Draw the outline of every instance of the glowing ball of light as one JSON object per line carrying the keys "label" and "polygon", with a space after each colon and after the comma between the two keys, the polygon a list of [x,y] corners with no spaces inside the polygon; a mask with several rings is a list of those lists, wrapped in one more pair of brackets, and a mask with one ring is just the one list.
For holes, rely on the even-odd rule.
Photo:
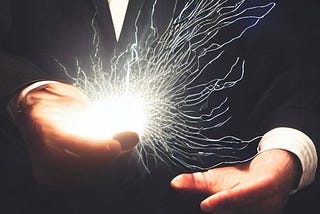
{"label": "glowing ball of light", "polygon": [[143,134],[146,118],[143,101],[136,97],[131,97],[127,96],[123,97],[111,97],[101,100],[92,102],[86,111],[76,112],[75,111],[70,113],[70,118],[62,123],[61,120],[59,125],[61,129],[68,133],[81,137],[91,139],[111,139],[112,136],[120,132],[129,131],[137,132],[136,133],[141,136]]}
{"label": "glowing ball of light", "polygon": [[91,121],[98,132],[96,135],[99,136],[100,134],[111,137],[113,134],[118,133],[124,131],[133,131],[142,136],[144,128],[146,119],[146,114],[144,110],[144,105],[143,101],[136,97],[111,97],[103,100],[94,102],[91,107],[88,113],[88,120]]}

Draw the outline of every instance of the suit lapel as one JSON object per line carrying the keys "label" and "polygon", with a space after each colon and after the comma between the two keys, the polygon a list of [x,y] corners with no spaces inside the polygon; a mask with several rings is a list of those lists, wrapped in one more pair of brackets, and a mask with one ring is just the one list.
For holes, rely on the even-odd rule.
{"label": "suit lapel", "polygon": [[106,51],[106,52],[110,52],[107,55],[113,54],[113,52],[109,50],[113,50],[116,46],[117,40],[116,42],[115,30],[113,25],[111,13],[109,8],[108,1],[106,0],[90,0],[92,3],[96,11],[96,22],[98,27],[101,43]]}
{"label": "suit lapel", "polygon": [[[98,25],[100,29],[100,37],[103,41],[102,42],[106,50],[110,50],[116,49],[120,51],[124,50],[128,44],[132,43],[134,40],[135,26],[135,22],[137,18],[139,11],[143,10],[146,0],[129,0],[129,2],[125,18],[120,36],[118,43],[115,34],[115,30],[113,25],[111,13],[109,7],[107,0],[90,0],[96,9],[97,15],[96,20]],[[149,0],[147,1],[154,2]]]}
{"label": "suit lapel", "polygon": [[[124,50],[128,44],[131,44],[135,42],[135,33],[137,30],[135,26],[137,23],[138,31],[137,35],[140,42],[144,38],[150,33],[151,19],[151,15],[153,8],[155,0],[129,0],[128,10],[127,11],[126,16],[122,30],[117,47],[120,50]],[[166,29],[173,15],[173,10],[175,6],[177,0],[158,0],[155,9],[153,23],[158,30],[160,34]]]}
{"label": "suit lapel", "polygon": [[135,23],[137,19],[139,12],[143,10],[145,4],[145,0],[129,0],[129,2],[126,14],[121,33],[119,38],[118,47],[121,51],[122,50],[130,43],[134,42],[134,35],[136,30],[135,27]]}

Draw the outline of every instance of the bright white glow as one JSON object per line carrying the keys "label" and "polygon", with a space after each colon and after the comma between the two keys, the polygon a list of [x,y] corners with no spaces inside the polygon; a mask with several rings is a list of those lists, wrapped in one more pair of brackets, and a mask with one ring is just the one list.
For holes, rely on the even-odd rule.
{"label": "bright white glow", "polygon": [[95,140],[100,140],[111,139],[114,134],[125,131],[133,131],[140,135],[143,134],[146,118],[143,101],[134,97],[110,97],[102,100],[93,102],[86,110],[77,111],[73,109],[73,110],[67,113],[68,117],[64,118],[51,115],[52,120],[56,121],[60,129],[65,133],[72,135]]}
{"label": "bright white glow", "polygon": [[[151,19],[150,31],[140,42],[138,25],[136,25],[136,41],[128,47],[126,51],[113,58],[110,63],[105,64],[104,60],[99,54],[100,41],[96,29],[95,16],[92,21],[94,35],[92,43],[95,51],[90,57],[92,65],[90,70],[83,70],[80,62],[76,60],[78,70],[73,76],[65,69],[67,75],[74,80],[76,86],[89,96],[90,100],[101,100],[92,106],[85,118],[86,128],[81,128],[82,132],[96,137],[108,136],[107,132],[115,132],[127,130],[138,131],[140,141],[136,148],[136,156],[148,171],[148,161],[154,158],[165,162],[183,166],[189,169],[207,169],[226,162],[230,163],[240,161],[238,155],[240,150],[245,149],[255,138],[248,140],[243,140],[233,136],[207,136],[208,130],[219,129],[231,119],[229,108],[228,97],[221,97],[220,91],[232,88],[245,77],[245,61],[243,55],[239,56],[230,54],[228,46],[241,37],[250,29],[257,25],[274,7],[275,3],[264,4],[254,3],[254,7],[248,0],[188,0],[181,11],[176,11],[177,16],[173,17],[165,32],[160,36]],[[128,95],[139,95],[132,97],[143,99],[145,102],[128,100]],[[154,0],[152,15],[156,8],[157,0]],[[209,98],[214,96],[219,93],[214,103]],[[115,97],[111,99],[105,97]]]}
{"label": "bright white glow", "polygon": [[98,130],[98,136],[100,131],[104,135],[111,136],[114,134],[125,131],[133,131],[142,136],[144,128],[146,119],[146,115],[144,109],[144,105],[143,101],[135,97],[131,97],[110,97],[103,100],[94,102],[89,111],[88,115],[88,119],[92,121],[93,126],[91,129]]}
{"label": "bright white glow", "polygon": [[98,101],[92,102],[92,104],[85,109],[78,110],[76,109],[64,109],[63,112],[53,112],[49,114],[49,118],[57,124],[62,133],[96,141],[94,142],[103,142],[107,139],[112,139],[113,135],[125,131],[132,131],[141,136],[143,133],[145,127],[146,117],[144,105],[143,101],[136,97],[130,96],[123,96],[121,97],[111,97]]}

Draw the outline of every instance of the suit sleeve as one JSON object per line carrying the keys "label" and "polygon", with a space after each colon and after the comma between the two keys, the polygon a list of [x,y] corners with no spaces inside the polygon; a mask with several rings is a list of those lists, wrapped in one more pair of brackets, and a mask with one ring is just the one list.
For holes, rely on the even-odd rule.
{"label": "suit sleeve", "polygon": [[0,9],[0,77],[0,102],[2,111],[6,105],[8,101],[18,90],[31,83],[35,82],[39,80],[44,80],[50,77],[43,72],[37,67],[30,62],[22,57],[13,54],[9,52],[6,46],[10,37],[11,27],[12,27],[11,6],[11,0],[5,0],[1,2]]}
{"label": "suit sleeve", "polygon": [[[268,82],[264,90],[258,103],[255,107],[255,111],[252,115],[253,120],[251,124],[259,124],[262,133],[265,133],[272,129],[279,127],[287,127],[296,129],[304,133],[311,138],[317,150],[318,157],[320,157],[320,137],[319,133],[320,127],[320,84],[319,86],[320,73],[313,58],[309,48],[308,43],[312,44],[312,41],[306,41],[308,37],[300,34],[301,25],[306,24],[301,22],[300,25],[291,21],[292,17],[289,11],[285,10],[286,5],[279,2],[278,7],[275,12],[277,15],[272,19],[267,27],[261,31],[260,36],[266,44],[257,44],[261,49],[265,56],[268,56],[268,62],[261,60],[256,63],[257,67],[265,73],[273,73],[272,79],[267,80],[261,79],[259,83]],[[319,168],[317,171],[317,177],[319,177]]]}

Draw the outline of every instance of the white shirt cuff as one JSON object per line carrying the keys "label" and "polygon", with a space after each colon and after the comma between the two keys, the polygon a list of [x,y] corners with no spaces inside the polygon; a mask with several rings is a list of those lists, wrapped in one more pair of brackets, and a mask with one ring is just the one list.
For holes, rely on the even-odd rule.
{"label": "white shirt cuff", "polygon": [[301,163],[302,169],[302,175],[299,183],[296,189],[291,192],[294,193],[298,190],[310,184],[314,181],[315,177],[315,173],[317,168],[318,159],[315,147],[313,142],[307,135],[302,132],[292,128],[283,127],[279,127],[271,130],[264,135],[261,140],[258,146],[258,153],[264,152],[264,151],[272,149],[283,149],[291,152],[295,154],[299,159]]}
{"label": "white shirt cuff", "polygon": [[[49,83],[56,83],[56,81],[51,81],[48,80],[44,81],[39,81],[31,84],[23,89],[22,90],[18,96],[22,98],[23,97],[30,91],[36,88]],[[15,109],[13,108],[17,108],[16,103],[12,103],[17,101],[14,99],[12,99],[7,105],[7,111],[15,123],[16,123],[15,113],[14,115]]]}

